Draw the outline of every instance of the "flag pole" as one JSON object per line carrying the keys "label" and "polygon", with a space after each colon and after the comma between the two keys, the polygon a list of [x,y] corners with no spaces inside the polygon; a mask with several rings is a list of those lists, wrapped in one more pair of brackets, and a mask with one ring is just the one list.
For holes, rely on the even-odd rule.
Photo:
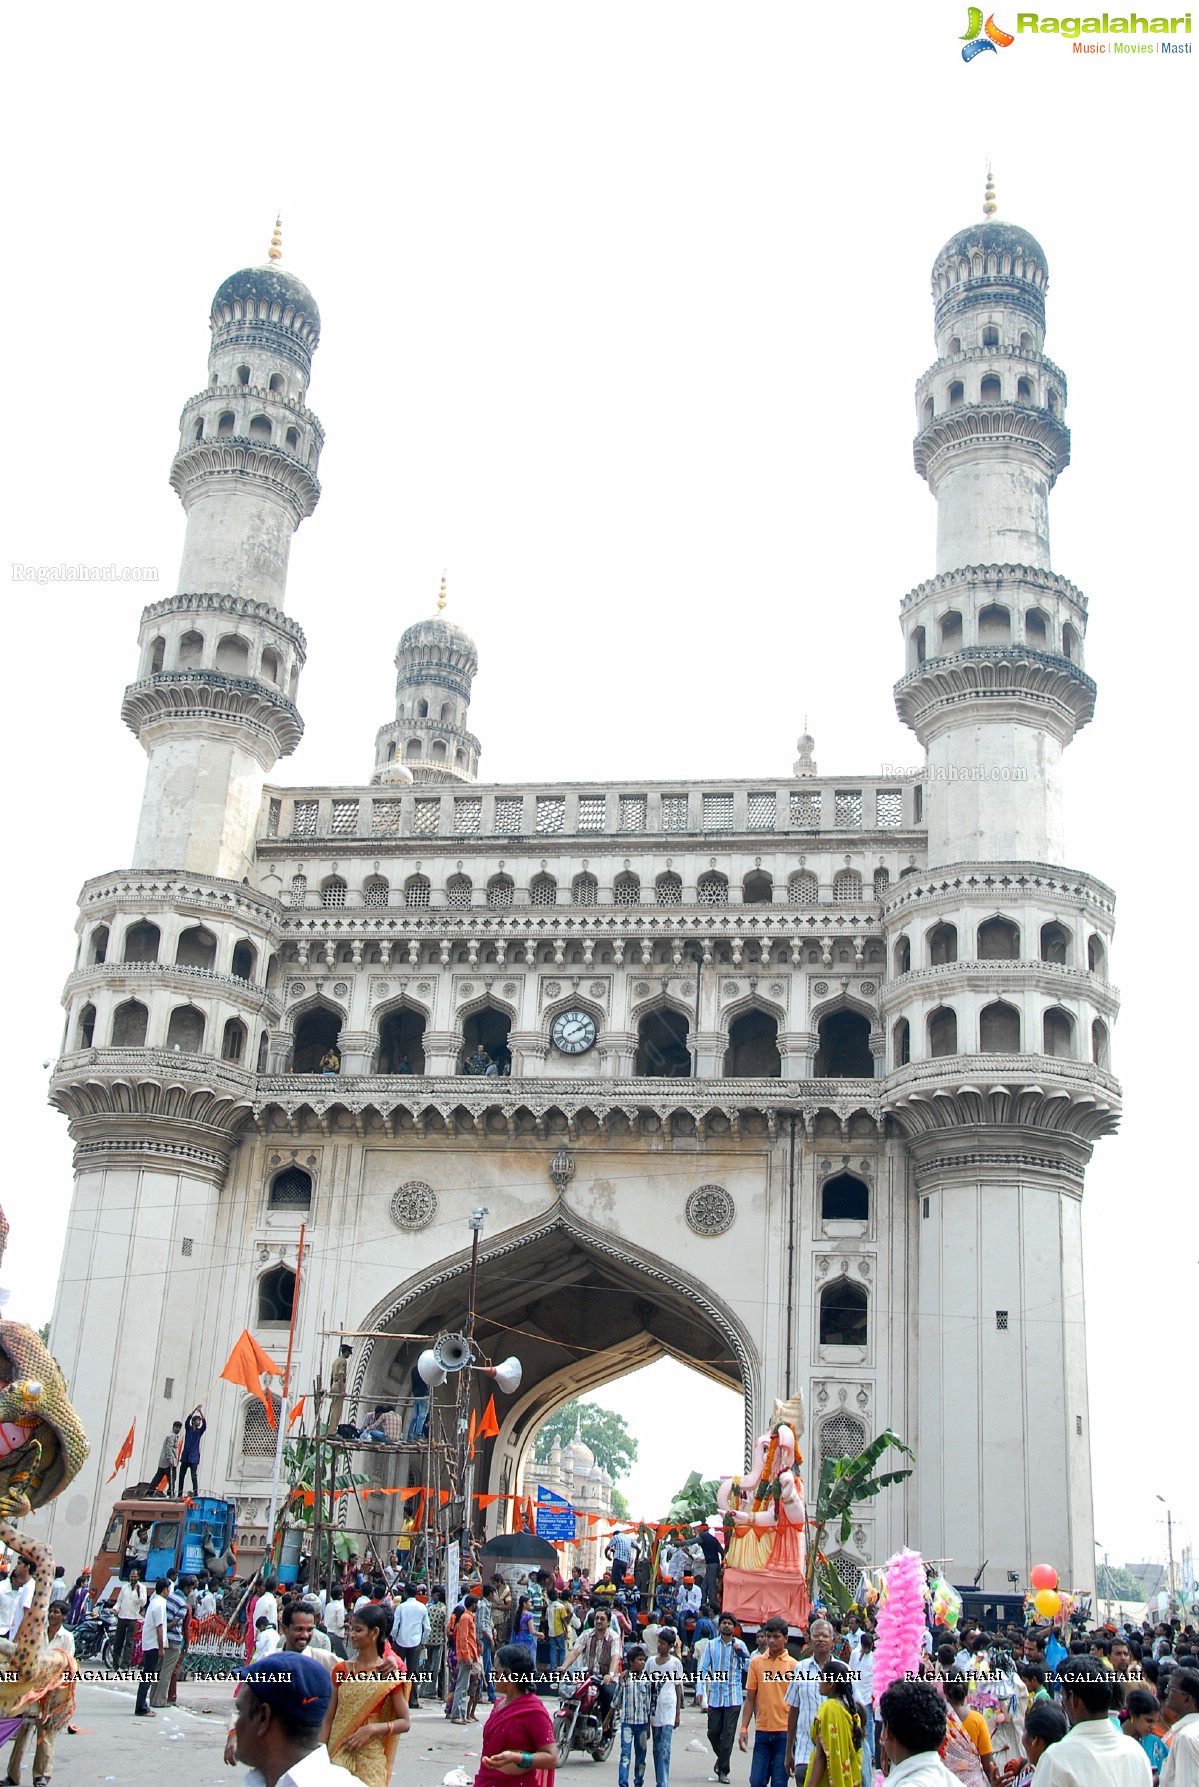
{"label": "flag pole", "polygon": [[299,1304],[302,1265],[306,1224],[302,1223],[299,1237],[295,1280],[280,1409],[277,1424],[277,1435],[267,1527],[267,1550],[264,1560],[264,1571],[269,1569],[275,1537],[276,1517],[278,1505],[284,1440],[287,1424],[285,1420],[290,1384],[296,1321]]}

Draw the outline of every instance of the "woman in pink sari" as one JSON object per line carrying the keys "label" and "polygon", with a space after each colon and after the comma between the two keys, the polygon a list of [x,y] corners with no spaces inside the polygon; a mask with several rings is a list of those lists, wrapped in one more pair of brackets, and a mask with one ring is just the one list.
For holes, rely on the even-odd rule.
{"label": "woman in pink sari", "polygon": [[527,1787],[552,1787],[557,1756],[550,1713],[532,1688],[529,1652],[519,1644],[506,1644],[495,1654],[494,1679],[500,1697],[487,1720],[482,1736],[480,1766],[474,1778],[475,1787],[505,1787],[515,1778]]}

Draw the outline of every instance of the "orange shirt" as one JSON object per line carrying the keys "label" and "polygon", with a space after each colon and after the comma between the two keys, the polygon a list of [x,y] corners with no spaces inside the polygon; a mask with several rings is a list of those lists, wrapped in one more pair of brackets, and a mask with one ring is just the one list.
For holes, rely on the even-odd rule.
{"label": "orange shirt", "polygon": [[786,1692],[796,1669],[795,1660],[785,1651],[776,1660],[759,1653],[750,1658],[746,1687],[747,1695],[752,1692],[756,1694],[754,1714],[758,1730],[768,1732],[784,1732],[788,1729],[789,1708],[786,1701]]}
{"label": "orange shirt", "polygon": [[983,1715],[975,1709],[969,1709],[958,1716],[961,1724],[981,1756],[991,1755],[993,1747],[990,1736],[989,1728]]}
{"label": "orange shirt", "polygon": [[460,1661],[476,1661],[480,1654],[476,1634],[476,1625],[473,1613],[465,1611],[459,1617],[455,1626],[453,1639],[456,1657]]}

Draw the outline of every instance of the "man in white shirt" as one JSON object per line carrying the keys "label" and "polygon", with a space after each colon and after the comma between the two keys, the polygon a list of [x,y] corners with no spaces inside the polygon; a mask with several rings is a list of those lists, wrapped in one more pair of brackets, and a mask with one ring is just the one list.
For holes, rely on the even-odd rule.
{"label": "man in white shirt", "polygon": [[835,1636],[832,1626],[826,1619],[818,1618],[811,1622],[807,1632],[812,1654],[798,1662],[793,1678],[786,1691],[789,1714],[788,1769],[793,1763],[797,1777],[802,1780],[813,1749],[811,1728],[821,1704],[820,1678],[833,1653]]}
{"label": "man in white shirt", "polygon": [[946,1702],[930,1681],[904,1680],[892,1684],[881,1696],[879,1711],[882,1722],[881,1746],[890,1764],[887,1787],[953,1787],[954,1778],[941,1760],[938,1752],[947,1728]]}
{"label": "man in white shirt", "polygon": [[274,1577],[268,1577],[264,1580],[262,1591],[256,1599],[254,1607],[254,1617],[256,1626],[259,1619],[266,1618],[270,1625],[278,1629],[279,1622],[278,1611],[278,1604],[275,1591],[277,1585]]}
{"label": "man in white shirt", "polygon": [[1152,1769],[1147,1755],[1139,1743],[1125,1736],[1110,1720],[1116,1684],[1112,1673],[1091,1659],[1070,1657],[1059,1668],[1060,1704],[1072,1726],[1063,1739],[1045,1751],[1036,1768],[1036,1787],[1152,1787]]}
{"label": "man in white shirt", "polygon": [[[137,1568],[133,1567],[129,1572],[128,1580],[122,1583],[116,1578],[115,1610],[117,1622],[114,1644],[114,1667],[119,1672],[124,1668],[132,1649],[134,1631],[144,1615],[147,1593]],[[104,1596],[109,1597],[110,1584],[105,1587]]]}
{"label": "man in white shirt", "polygon": [[655,1783],[668,1783],[674,1730],[680,1724],[684,1686],[682,1663],[674,1653],[678,1633],[672,1628],[664,1625],[659,1633],[656,1655],[645,1670],[654,1685],[650,1722]]}
{"label": "man in white shirt", "polygon": [[332,1695],[332,1677],[312,1658],[302,1653],[280,1652],[245,1670],[237,1692],[233,1742],[236,1760],[250,1766],[245,1787],[346,1787],[346,1770],[333,1764],[321,1739],[321,1729]]}
{"label": "man in white shirt", "polygon": [[402,1596],[396,1609],[391,1632],[392,1645],[403,1659],[411,1685],[409,1708],[419,1707],[418,1689],[419,1669],[423,1651],[429,1639],[430,1627],[427,1609],[410,1585],[404,1584],[401,1592]]}
{"label": "man in white shirt", "polygon": [[1171,1673],[1166,1701],[1167,1708],[1177,1716],[1170,1733],[1169,1751],[1160,1773],[1160,1787],[1199,1787],[1199,1673],[1189,1669],[1177,1668]]}
{"label": "man in white shirt", "polygon": [[161,1658],[167,1648],[167,1595],[170,1585],[166,1576],[157,1580],[146,1606],[141,1628],[142,1658],[135,1707],[135,1716],[151,1718],[158,1716],[149,1704],[150,1687],[157,1682]]}
{"label": "man in white shirt", "polygon": [[28,1565],[23,1559],[18,1559],[10,1573],[10,1586],[14,1593],[9,1622],[5,1636],[15,1641],[25,1612],[31,1604],[36,1584]]}

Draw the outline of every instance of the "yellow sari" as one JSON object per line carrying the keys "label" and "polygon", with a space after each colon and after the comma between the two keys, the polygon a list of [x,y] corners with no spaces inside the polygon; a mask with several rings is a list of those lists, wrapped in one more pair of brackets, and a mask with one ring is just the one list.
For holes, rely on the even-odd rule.
{"label": "yellow sari", "polygon": [[[813,1743],[819,1745],[826,1759],[826,1778],[830,1787],[857,1787],[862,1779],[862,1751],[854,1742],[855,1721],[843,1702],[833,1697],[824,1697],[810,1731]],[[809,1761],[806,1779],[811,1778],[814,1758]]]}
{"label": "yellow sari", "polygon": [[334,1712],[328,1743],[329,1760],[370,1787],[389,1787],[399,1737],[393,1732],[384,1737],[372,1737],[366,1744],[351,1750],[343,1748],[346,1739],[364,1724],[386,1721],[390,1714],[385,1710],[393,1693],[398,1691],[407,1699],[410,1685],[385,1665],[367,1674],[352,1674],[345,1663],[339,1663],[333,1671],[334,1693]]}

